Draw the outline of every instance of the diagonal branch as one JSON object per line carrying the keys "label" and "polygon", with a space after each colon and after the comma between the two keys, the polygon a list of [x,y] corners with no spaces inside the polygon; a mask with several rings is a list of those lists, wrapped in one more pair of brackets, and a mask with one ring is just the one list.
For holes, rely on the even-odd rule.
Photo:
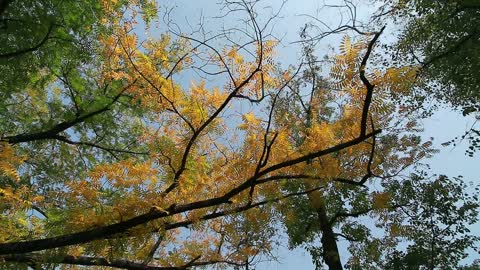
{"label": "diagonal branch", "polygon": [[57,257],[47,258],[41,254],[13,254],[6,256],[0,257],[7,262],[34,263],[34,264],[49,263],[68,264],[72,265],[95,266],[104,266],[124,269],[137,270],[167,270],[186,269],[182,267],[171,267],[153,266],[149,266],[139,263],[122,259],[109,259],[100,257],[78,256],[67,255],[62,257]]}
{"label": "diagonal branch", "polygon": [[52,137],[52,139],[55,139],[71,145],[78,145],[89,146],[91,147],[100,149],[108,152],[115,157],[115,153],[122,153],[138,155],[147,155],[150,153],[146,152],[138,152],[125,149],[122,149],[112,148],[100,145],[96,143],[80,141],[73,141],[64,136],[58,135]]}
{"label": "diagonal branch", "polygon": [[[49,38],[54,26],[54,24],[51,24],[48,29],[46,34],[41,41],[37,44],[29,48],[21,49],[17,51],[11,52],[10,53],[0,54],[0,59],[5,58],[3,59],[8,59],[13,57],[17,57],[22,55],[26,53],[32,52],[37,50],[46,43],[46,42]],[[7,1],[7,5],[9,1]]]}
{"label": "diagonal branch", "polygon": [[106,111],[110,110],[110,108],[122,95],[133,83],[123,88],[111,101],[111,102],[101,108],[82,115],[73,119],[69,121],[65,121],[55,125],[49,129],[43,131],[31,133],[27,133],[11,136],[7,136],[0,139],[6,141],[9,143],[14,144],[42,140],[53,139],[57,139],[58,134],[72,127]]}
{"label": "diagonal branch", "polygon": [[467,42],[471,39],[474,38],[475,32],[472,33],[463,37],[456,42],[453,46],[429,59],[425,62],[421,64],[423,68],[427,68],[431,65],[435,63],[435,62],[456,52]]}
{"label": "diagonal branch", "polygon": [[[149,267],[148,262],[138,263],[121,259],[110,259],[81,256],[72,256],[68,255],[60,258],[56,257],[51,260],[45,260],[44,256],[35,253],[33,254],[12,254],[0,257],[6,261],[14,262],[35,263],[42,263],[40,262],[52,263],[81,265],[98,266],[104,266],[136,270],[139,269],[164,270],[185,269],[189,267],[200,266],[204,266],[218,263],[222,263],[236,265],[236,263],[222,260],[202,262],[198,262],[199,256],[196,257],[186,264],[182,266],[174,267],[150,266]],[[266,204],[280,201],[291,197],[304,195],[324,188],[324,186],[320,186],[304,191],[286,194],[280,197],[274,199],[270,199],[250,204],[245,205],[231,209],[205,215],[198,220],[204,220],[202,221],[213,219],[230,214],[242,212]],[[185,220],[177,222],[165,224],[164,230],[170,230],[182,227],[186,227],[197,221]],[[158,241],[155,243],[153,251],[157,249],[162,238],[161,236]]]}
{"label": "diagonal branch", "polygon": [[163,234],[162,234],[158,236],[158,238],[151,249],[150,250],[149,254],[148,254],[143,263],[143,264],[147,265],[153,258],[156,252],[160,246],[162,241],[164,240]]}
{"label": "diagonal branch", "polygon": [[[310,193],[324,188],[324,186],[320,186],[314,188],[303,191],[293,193],[289,193],[277,198],[271,199],[266,200],[254,203],[248,203],[244,205],[235,208],[222,211],[215,212],[210,214],[206,214],[198,220],[209,220],[224,216],[230,214],[243,212],[248,210],[254,208],[271,203],[278,202],[288,198],[293,197],[309,194]],[[180,222],[166,224],[164,228],[166,230],[170,230],[182,227],[186,227],[193,224],[195,222],[191,220],[178,221]]]}
{"label": "diagonal branch", "polygon": [[380,129],[371,132],[363,136],[358,137],[343,143],[341,143],[326,149],[311,153],[305,155],[294,159],[278,163],[269,167],[264,170],[259,172],[259,175],[262,176],[274,171],[287,167],[291,166],[317,158],[345,149],[358,144],[369,138],[381,133]]}

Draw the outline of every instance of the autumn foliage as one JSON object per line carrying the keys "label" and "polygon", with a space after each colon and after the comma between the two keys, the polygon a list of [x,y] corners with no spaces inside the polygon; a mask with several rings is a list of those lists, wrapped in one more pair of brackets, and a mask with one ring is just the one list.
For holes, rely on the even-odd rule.
{"label": "autumn foliage", "polygon": [[[42,119],[12,118],[10,124],[15,132],[3,131],[0,147],[0,261],[12,267],[39,267],[43,265],[79,265],[136,269],[181,269],[203,265],[248,266],[263,256],[267,258],[276,245],[279,228],[285,225],[293,243],[301,243],[300,235],[310,235],[306,225],[321,230],[325,262],[332,268],[341,260],[327,254],[338,236],[333,234],[335,228],[352,228],[355,216],[368,215],[374,220],[385,220],[385,230],[391,237],[401,235],[402,220],[388,220],[389,214],[400,206],[388,190],[389,185],[404,169],[434,152],[430,142],[421,142],[417,134],[420,129],[417,122],[393,98],[408,94],[418,74],[415,66],[375,68],[371,59],[383,29],[360,38],[344,37],[336,55],[331,55],[326,77],[321,78],[315,70],[316,63],[308,53],[294,68],[282,69],[276,58],[278,42],[255,17],[254,4],[247,2],[231,3],[229,12],[245,16],[248,29],[242,36],[243,43],[231,41],[225,32],[209,37],[196,37],[171,30],[144,38],[137,32],[138,20],[147,25],[156,17],[154,1],[101,1],[100,26],[93,24],[94,46],[93,57],[67,67],[51,68],[55,76],[45,75],[47,68],[31,71],[46,81],[29,84],[27,90],[9,93],[9,99],[16,102],[26,98],[26,107]],[[301,216],[305,207],[317,213],[315,224],[310,224]],[[385,186],[381,189],[368,188],[375,183]],[[9,113],[24,107],[8,107]]]}

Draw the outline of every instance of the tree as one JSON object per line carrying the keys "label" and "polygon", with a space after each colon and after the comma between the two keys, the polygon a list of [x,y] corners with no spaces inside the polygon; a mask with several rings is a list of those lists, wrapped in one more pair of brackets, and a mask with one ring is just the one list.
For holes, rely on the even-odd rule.
{"label": "tree", "polygon": [[[339,223],[372,207],[380,213],[394,207],[385,203],[385,194],[363,189],[370,177],[386,173],[385,181],[395,177],[390,169],[399,164],[406,165],[431,152],[428,143],[421,145],[417,137],[397,133],[415,131],[415,123],[394,122],[393,112],[400,113],[388,98],[390,92],[407,91],[414,74],[410,67],[392,69],[384,72],[366,66],[381,32],[369,39],[354,43],[346,37],[331,73],[333,89],[313,86],[308,103],[297,95],[303,95],[301,74],[307,79],[316,78],[313,55],[306,53],[303,63],[284,72],[275,61],[276,39],[266,31],[277,15],[265,19],[257,16],[258,1],[225,2],[224,16],[243,14],[243,28],[224,29],[217,33],[204,30],[192,33],[182,33],[172,24],[169,32],[142,40],[135,30],[138,6],[145,1],[102,1],[101,11],[107,14],[107,30],[94,33],[95,44],[90,61],[76,61],[71,76],[55,74],[56,69],[32,69],[32,74],[47,74],[49,80],[23,89],[19,87],[5,100],[5,104],[16,102],[19,106],[10,106],[2,119],[12,127],[3,131],[0,153],[0,207],[2,214],[0,221],[0,257],[7,266],[15,269],[70,265],[135,269],[180,269],[217,264],[248,268],[274,248],[277,220],[295,217],[287,210],[281,214],[276,210],[296,204],[290,198],[312,202],[317,213],[335,213],[326,224],[324,216],[319,216],[322,232],[332,232],[332,220]],[[181,76],[193,75],[193,70],[199,74],[188,86],[181,82]],[[333,248],[336,236],[329,234],[323,248]],[[351,207],[340,203],[352,199]],[[326,259],[336,260],[327,252]]]}
{"label": "tree", "polygon": [[[478,1],[467,0],[463,1],[447,1],[402,0],[398,1],[376,1],[383,3],[375,18],[383,23],[390,20],[401,25],[400,30],[395,33],[398,40],[390,49],[393,61],[402,64],[417,64],[421,69],[418,75],[422,82],[421,86],[417,87],[417,93],[413,101],[421,106],[425,100],[434,99],[462,111],[463,115],[477,115],[480,110],[480,91],[477,71],[480,66],[480,56],[478,52],[478,45],[480,37],[478,26],[480,21],[480,6]],[[475,125],[462,136],[456,138],[449,144],[466,139],[470,144],[467,154],[471,157],[480,147],[480,132]]]}
{"label": "tree", "polygon": [[[387,184],[386,188],[391,196],[390,200],[394,203],[401,206],[385,214],[384,220],[388,222],[376,224],[387,232],[384,238],[376,241],[382,245],[377,247],[376,253],[381,254],[376,262],[366,260],[365,253],[372,253],[371,244],[357,243],[351,247],[352,257],[349,262],[353,269],[368,269],[369,266],[378,265],[383,269],[448,269],[459,268],[461,259],[467,258],[466,249],[472,247],[476,250],[475,244],[478,240],[478,236],[472,235],[468,227],[478,221],[478,215],[479,201],[478,194],[471,194],[468,190],[480,188],[471,184],[466,184],[461,177],[449,178],[443,175],[437,176],[430,176],[424,172],[416,172],[403,181],[392,181]],[[403,248],[398,247],[405,244]]]}
{"label": "tree", "polygon": [[[371,226],[359,217],[368,216],[374,219],[382,219],[385,212],[395,212],[397,208],[407,206],[406,202],[390,199],[393,189],[384,188],[380,191],[372,186],[379,182],[386,187],[397,180],[404,169],[436,151],[430,149],[431,142],[426,142],[421,146],[419,137],[415,134],[418,128],[412,118],[406,125],[398,125],[398,119],[390,117],[393,113],[409,119],[392,101],[392,96],[408,93],[415,80],[416,69],[412,67],[393,68],[383,71],[370,68],[370,72],[361,74],[362,70],[367,70],[367,61],[376,41],[382,32],[378,32],[366,45],[364,39],[354,42],[347,36],[343,38],[340,54],[331,59],[332,65],[330,73],[332,78],[320,78],[320,69],[317,58],[313,56],[312,43],[306,41],[304,50],[308,60],[306,69],[301,77],[290,84],[291,90],[281,97],[282,107],[274,121],[277,125],[286,126],[293,131],[292,136],[296,145],[302,146],[306,137],[320,125],[322,135],[315,136],[317,143],[322,143],[321,138],[339,139],[354,126],[349,120],[350,115],[359,115],[361,107],[352,106],[355,102],[355,94],[365,89],[375,89],[376,99],[369,114],[373,123],[382,127],[382,134],[375,136],[365,144],[353,147],[346,153],[341,152],[331,156],[308,161],[305,168],[307,172],[315,171],[316,181],[321,181],[325,185],[322,190],[309,193],[308,196],[285,200],[279,209],[283,212],[284,223],[287,229],[292,247],[303,246],[309,250],[318,269],[325,263],[331,269],[344,269],[341,262],[342,256],[337,245],[339,238],[349,241],[352,247],[358,247],[359,243],[376,243],[378,252],[380,241],[374,238]],[[290,183],[284,188],[292,192],[311,188],[312,183],[306,182]],[[362,253],[364,261],[374,261],[376,256],[372,248],[370,253]],[[354,264],[348,265],[354,269],[363,269]],[[404,221],[405,217],[392,222]],[[356,259],[358,252],[352,252]]]}
{"label": "tree", "polygon": [[[147,10],[148,2],[142,1],[142,7],[127,1],[110,6],[108,1],[47,1],[2,1],[1,17],[2,25],[0,38],[3,45],[0,52],[0,69],[2,73],[2,79],[0,83],[0,138],[4,147],[7,143],[15,146],[17,156],[28,156],[28,160],[22,165],[22,177],[18,177],[13,182],[9,179],[0,178],[3,187],[7,186],[16,189],[26,185],[37,190],[37,195],[43,196],[60,188],[67,179],[85,177],[85,172],[96,164],[117,159],[123,159],[130,155],[146,155],[146,150],[140,146],[136,139],[140,132],[141,122],[131,120],[141,111],[140,107],[130,102],[131,98],[126,93],[128,86],[117,80],[111,80],[97,74],[105,58],[99,54],[100,43],[97,39],[109,34],[114,26],[102,23],[102,21],[112,21],[123,12],[138,10]],[[125,23],[130,18],[124,18]]]}
{"label": "tree", "polygon": [[382,5],[376,18],[387,16],[394,17],[396,22],[405,21],[404,26],[400,30],[399,39],[395,47],[396,55],[408,56],[408,58],[398,57],[398,61],[417,61],[422,67],[424,75],[437,84],[429,89],[436,98],[448,102],[453,105],[462,107],[465,115],[477,111],[478,111],[479,93],[476,71],[480,63],[476,44],[479,38],[478,25],[480,18],[480,5],[474,1],[434,1],[414,0],[410,1],[391,1]]}

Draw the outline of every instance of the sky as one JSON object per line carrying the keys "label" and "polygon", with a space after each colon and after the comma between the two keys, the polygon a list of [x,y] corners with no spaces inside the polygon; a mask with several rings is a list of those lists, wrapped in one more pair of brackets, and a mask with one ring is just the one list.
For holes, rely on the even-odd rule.
{"label": "sky", "polygon": [[[468,145],[465,141],[456,146],[443,147],[441,144],[463,134],[475,121],[475,117],[464,117],[459,113],[447,108],[441,108],[431,117],[422,121],[424,127],[423,138],[434,137],[434,146],[441,151],[433,157],[425,162],[431,166],[431,172],[451,176],[463,175],[467,182],[471,181],[480,185],[480,171],[477,167],[480,163],[480,155],[478,154],[472,158],[464,154]],[[309,19],[306,15],[317,16],[327,23],[332,25],[342,19],[341,15],[331,9],[324,9],[317,13],[317,11],[326,1],[320,0],[292,0],[284,3],[280,16],[271,30],[274,35],[281,40],[278,50],[278,60],[285,66],[298,64],[300,53],[299,45],[293,42],[299,39],[299,33]],[[230,15],[224,18],[213,18],[222,15],[216,0],[177,0],[167,3],[159,2],[161,7],[166,5],[172,8],[170,15],[173,22],[177,23],[182,30],[195,29],[201,20],[207,30],[222,27],[240,26],[238,19]],[[283,244],[274,254],[279,257],[279,262],[265,262],[257,265],[256,270],[285,269],[314,269],[309,253],[302,249],[288,250],[286,239]],[[320,56],[328,52],[330,46],[338,46],[341,35],[326,40],[317,47],[317,52]],[[357,11],[358,19],[367,18],[370,13],[374,11],[376,7],[362,5]],[[283,1],[279,0],[264,1],[272,6],[271,10],[266,8],[258,12],[268,14],[279,9]],[[387,25],[385,38],[388,38],[388,32],[395,28],[395,25]],[[346,254],[345,244],[340,243],[341,253]],[[480,224],[476,223],[472,229],[480,232]],[[479,258],[478,254],[470,257],[468,261]],[[342,258],[342,262],[346,263],[346,258]]]}

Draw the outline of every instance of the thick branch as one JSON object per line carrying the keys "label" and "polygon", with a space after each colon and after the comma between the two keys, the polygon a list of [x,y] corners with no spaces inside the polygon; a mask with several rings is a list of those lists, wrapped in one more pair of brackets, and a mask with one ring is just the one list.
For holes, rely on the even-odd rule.
{"label": "thick branch", "polygon": [[360,131],[360,136],[365,136],[367,127],[367,122],[369,109],[372,99],[374,87],[366,77],[365,75],[366,65],[369,58],[374,45],[377,40],[385,28],[385,25],[380,31],[376,33],[374,37],[368,45],[367,50],[362,60],[359,71],[360,78],[362,82],[365,86],[367,90],[364,103],[362,114],[361,124]]}
{"label": "thick branch", "polygon": [[[0,254],[4,254],[25,253],[84,243],[99,239],[103,239],[118,234],[123,233],[139,225],[148,223],[150,221],[180,213],[222,204],[229,203],[230,198],[249,188],[255,182],[255,178],[250,178],[241,185],[233,189],[228,193],[221,197],[204,200],[178,206],[172,205],[164,211],[152,211],[125,221],[101,227],[75,233],[55,237],[21,242],[6,243],[0,244]],[[335,151],[333,150],[327,150],[321,152],[327,154]],[[333,147],[329,149],[337,149],[337,147]]]}
{"label": "thick branch", "polygon": [[197,266],[204,266],[221,263],[235,265],[237,263],[223,260],[201,261],[197,261],[200,257],[199,255],[184,265],[178,266],[153,266],[123,259],[114,259],[98,257],[80,256],[73,256],[69,255],[58,257],[47,258],[41,254],[14,254],[1,257],[0,258],[8,262],[14,262],[32,264],[52,263],[63,264],[87,266],[104,266],[123,269],[136,270],[182,270]]}
{"label": "thick branch", "polygon": [[[70,256],[68,255],[60,258],[56,257],[46,260],[44,256],[33,254],[13,254],[0,257],[6,261],[14,262],[35,263],[49,263],[70,264],[96,266],[105,266],[128,269],[173,269],[183,269],[194,266],[202,266],[219,263],[224,263],[233,265],[237,265],[236,263],[222,260],[201,262],[197,261],[199,258],[198,256],[183,266],[174,267],[149,266],[144,263],[138,263],[121,259],[110,259],[80,256]],[[199,220],[208,220],[213,219],[230,214],[242,212],[262,205],[279,201],[291,197],[304,195],[325,188],[322,186],[300,192],[290,193],[278,198],[261,201],[253,204],[250,204],[223,211],[215,212],[204,216]],[[170,230],[182,227],[186,227],[194,223],[196,221],[188,220],[166,224],[163,230]],[[155,249],[159,246],[159,241],[155,245]]]}
{"label": "thick branch", "polygon": [[76,256],[66,255],[68,256],[59,257],[45,258],[45,256],[33,254],[14,254],[10,255],[1,257],[3,259],[8,262],[31,263],[37,264],[45,262],[46,263],[71,264],[72,265],[95,266],[105,266],[119,268],[123,269],[140,270],[167,270],[186,269],[181,267],[173,267],[151,266],[145,265],[143,264],[121,259],[110,259],[98,257]]}

